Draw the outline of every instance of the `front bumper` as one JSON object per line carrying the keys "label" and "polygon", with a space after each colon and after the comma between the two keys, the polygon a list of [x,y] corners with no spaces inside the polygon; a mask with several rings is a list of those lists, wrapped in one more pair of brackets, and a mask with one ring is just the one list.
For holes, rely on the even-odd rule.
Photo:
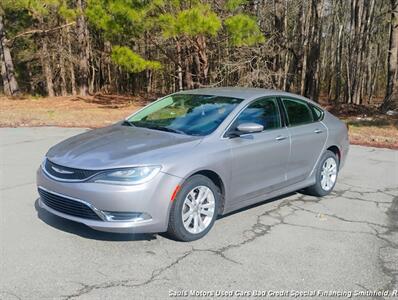
{"label": "front bumper", "polygon": [[[83,218],[67,214],[50,207],[40,198],[39,203],[40,207],[57,216],[84,224],[94,229],[107,232],[130,233],[147,233],[162,232],[167,231],[169,212],[172,203],[171,197],[176,186],[180,184],[181,178],[164,173],[160,173],[149,182],[141,185],[125,186],[85,182],[65,182],[57,181],[47,176],[40,167],[37,173],[37,186],[45,191],[70,199],[83,202],[88,205],[100,216],[101,220],[95,220]],[[151,216],[147,219],[122,221],[107,221],[105,217],[101,212],[139,212]]]}

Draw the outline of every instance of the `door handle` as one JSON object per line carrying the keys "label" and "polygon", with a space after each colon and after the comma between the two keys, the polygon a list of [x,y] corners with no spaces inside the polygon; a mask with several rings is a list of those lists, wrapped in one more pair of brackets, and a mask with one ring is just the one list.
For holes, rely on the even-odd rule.
{"label": "door handle", "polygon": [[318,134],[323,132],[323,131],[319,129],[315,129],[314,132],[314,133]]}
{"label": "door handle", "polygon": [[274,139],[278,141],[284,140],[288,137],[285,136],[278,136]]}

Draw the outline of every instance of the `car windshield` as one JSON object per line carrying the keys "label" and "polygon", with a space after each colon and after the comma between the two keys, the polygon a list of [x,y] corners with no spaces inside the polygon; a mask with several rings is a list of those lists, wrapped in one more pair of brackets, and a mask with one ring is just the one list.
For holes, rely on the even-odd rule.
{"label": "car windshield", "polygon": [[213,132],[242,100],[238,98],[204,95],[180,94],[176,94],[164,98],[151,104],[129,118],[127,122],[131,125],[159,130],[190,135],[204,136]]}

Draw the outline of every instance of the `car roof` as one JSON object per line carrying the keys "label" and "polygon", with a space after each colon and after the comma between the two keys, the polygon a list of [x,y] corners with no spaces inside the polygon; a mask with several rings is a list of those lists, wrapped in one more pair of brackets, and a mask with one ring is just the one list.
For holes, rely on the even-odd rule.
{"label": "car roof", "polygon": [[292,97],[312,102],[310,99],[303,97],[299,95],[277,90],[259,88],[239,87],[219,87],[215,88],[202,88],[191,90],[186,90],[177,92],[176,94],[189,94],[210,95],[239,98],[244,100],[248,99],[253,99],[266,96],[285,96]]}

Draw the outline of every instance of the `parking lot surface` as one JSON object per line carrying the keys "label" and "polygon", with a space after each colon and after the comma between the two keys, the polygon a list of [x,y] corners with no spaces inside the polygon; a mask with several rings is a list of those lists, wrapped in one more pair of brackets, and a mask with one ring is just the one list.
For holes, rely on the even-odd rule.
{"label": "parking lot surface", "polygon": [[[219,219],[209,234],[203,239],[190,243],[175,242],[161,235],[122,235],[97,232],[83,225],[53,216],[40,209],[37,204],[38,195],[35,184],[35,173],[49,147],[68,137],[84,131],[80,129],[42,127],[44,128],[0,128],[0,157],[1,161],[0,188],[0,299],[164,299],[177,294],[184,297],[192,293],[212,298],[223,293],[235,298],[243,294],[254,296],[256,292],[268,297],[278,292],[286,298],[312,291],[360,293],[398,289],[398,151],[357,146],[351,146],[346,165],[340,174],[335,191],[323,199],[296,193],[274,199]],[[359,293],[358,299],[367,298]]]}

